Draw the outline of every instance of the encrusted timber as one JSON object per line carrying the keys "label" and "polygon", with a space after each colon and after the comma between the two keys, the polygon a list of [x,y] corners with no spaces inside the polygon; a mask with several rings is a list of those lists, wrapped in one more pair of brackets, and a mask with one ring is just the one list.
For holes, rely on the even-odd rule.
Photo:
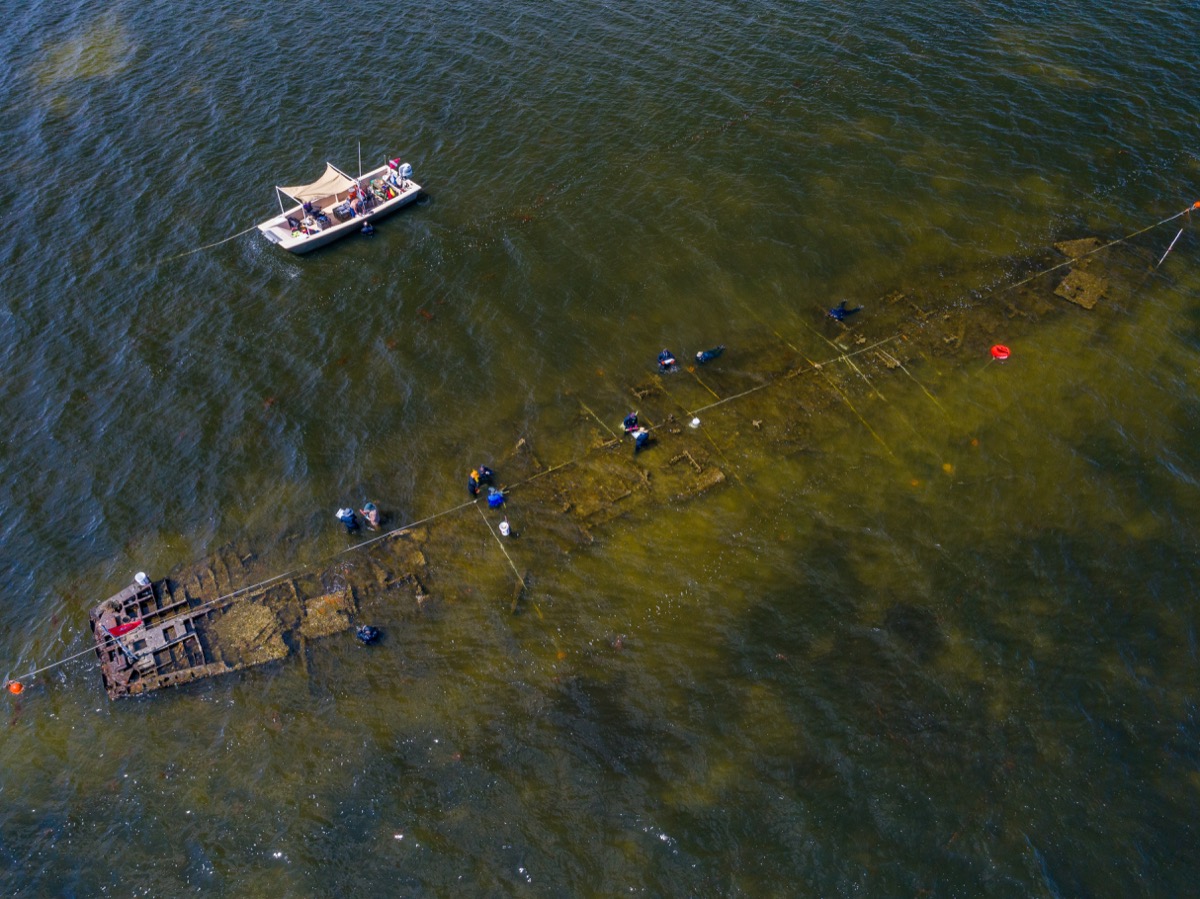
{"label": "encrusted timber", "polygon": [[410,595],[419,609],[430,597],[430,575],[425,549],[430,536],[430,526],[424,525],[383,535],[360,552],[348,556],[319,578],[329,591],[344,586],[351,591],[354,607],[351,616],[360,612],[372,614],[395,609],[399,596]]}

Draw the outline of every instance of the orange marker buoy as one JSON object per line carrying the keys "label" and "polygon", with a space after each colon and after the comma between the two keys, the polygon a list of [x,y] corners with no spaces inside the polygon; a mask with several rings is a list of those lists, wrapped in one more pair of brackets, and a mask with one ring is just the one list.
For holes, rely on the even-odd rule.
{"label": "orange marker buoy", "polygon": [[10,693],[14,695],[18,695],[22,693],[24,689],[24,685],[18,681],[11,681],[7,684],[7,688]]}
{"label": "orange marker buoy", "polygon": [[991,349],[991,354],[995,360],[1002,361],[1007,360],[1010,356],[1010,351],[1008,347],[1003,345],[994,345]]}

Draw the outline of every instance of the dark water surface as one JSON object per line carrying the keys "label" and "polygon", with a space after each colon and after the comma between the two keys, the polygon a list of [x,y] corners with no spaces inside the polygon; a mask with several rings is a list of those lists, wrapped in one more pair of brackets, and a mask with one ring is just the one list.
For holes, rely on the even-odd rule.
{"label": "dark water surface", "polygon": [[[461,503],[465,471],[527,439],[554,465],[588,446],[591,410],[615,425],[663,345],[681,354],[725,342],[724,370],[752,375],[760,347],[788,345],[799,360],[834,360],[844,333],[821,316],[843,296],[868,306],[852,324],[867,334],[885,295],[904,289],[948,306],[1018,279],[1055,239],[1124,236],[1175,214],[1200,196],[1195,3],[544,3],[11,3],[0,48],[3,236],[0,676],[14,677],[88,647],[87,610],[143,569],[158,576],[232,541],[281,558],[326,559],[347,546],[332,511],[371,497],[406,522]],[[705,423],[732,445],[726,484],[691,502],[632,509],[567,558],[537,563],[529,607],[509,615],[506,562],[479,521],[464,517],[455,588],[384,623],[388,639],[370,652],[337,635],[310,655],[134,702],[109,703],[88,657],[33,677],[0,729],[0,893],[21,896],[618,895],[1195,896],[1200,775],[1195,552],[1200,537],[1198,240],[1183,218],[1134,239],[1124,278],[1091,313],[1073,306],[984,335],[866,389],[841,362],[826,367],[855,388],[784,450],[733,437],[736,412]],[[191,256],[273,214],[272,185],[315,178],[326,160],[353,169],[361,141],[364,168],[398,153],[411,161],[428,197],[364,237],[297,259],[250,233]],[[1014,348],[1005,366],[976,351],[996,340]],[[1182,224],[1186,231],[1160,270],[1148,271]]]}

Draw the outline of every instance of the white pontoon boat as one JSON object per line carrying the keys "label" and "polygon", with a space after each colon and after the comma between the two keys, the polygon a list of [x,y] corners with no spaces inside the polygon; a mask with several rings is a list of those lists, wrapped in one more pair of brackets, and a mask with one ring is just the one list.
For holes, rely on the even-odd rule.
{"label": "white pontoon boat", "polygon": [[[395,158],[383,166],[354,178],[327,162],[325,174],[314,183],[289,187],[276,187],[282,214],[257,226],[268,240],[294,253],[306,253],[346,235],[361,231],[365,223],[384,216],[416,199],[422,188],[411,180],[412,166]],[[284,207],[283,196],[299,205],[289,209]]]}

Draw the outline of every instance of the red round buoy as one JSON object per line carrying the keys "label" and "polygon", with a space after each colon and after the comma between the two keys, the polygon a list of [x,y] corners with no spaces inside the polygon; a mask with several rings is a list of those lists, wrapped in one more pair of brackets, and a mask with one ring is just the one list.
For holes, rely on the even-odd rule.
{"label": "red round buoy", "polygon": [[1001,361],[1007,360],[1010,356],[1010,351],[1008,347],[1003,345],[994,345],[991,349],[991,353],[994,359]]}
{"label": "red round buoy", "polygon": [[18,695],[22,693],[24,689],[24,687],[22,683],[18,681],[11,681],[7,684],[7,688],[10,693],[14,695]]}

